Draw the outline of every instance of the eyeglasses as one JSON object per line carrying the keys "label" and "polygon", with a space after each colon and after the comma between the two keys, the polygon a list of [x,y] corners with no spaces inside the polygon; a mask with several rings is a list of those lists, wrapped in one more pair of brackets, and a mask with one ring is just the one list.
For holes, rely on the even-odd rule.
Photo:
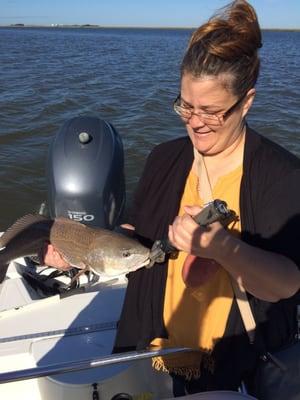
{"label": "eyeglasses", "polygon": [[225,121],[244,99],[246,97],[246,93],[226,111],[220,114],[218,113],[213,113],[201,112],[197,113],[192,111],[192,108],[183,105],[182,102],[180,93],[175,100],[173,106],[175,112],[184,120],[188,120],[194,115],[198,116],[204,124],[214,126],[222,126]]}

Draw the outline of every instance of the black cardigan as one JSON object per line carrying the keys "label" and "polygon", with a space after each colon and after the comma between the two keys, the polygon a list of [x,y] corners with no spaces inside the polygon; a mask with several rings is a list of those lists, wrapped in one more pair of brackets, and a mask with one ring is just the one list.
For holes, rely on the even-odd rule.
{"label": "black cardigan", "polygon": [[[300,253],[297,249],[300,245],[300,160],[281,147],[247,128],[240,197],[242,240],[252,245],[288,256],[300,267]],[[189,137],[184,137],[157,146],[149,156],[136,192],[132,217],[129,222],[133,224],[140,239],[150,246],[153,241],[167,236],[168,228],[177,214],[185,183],[193,161],[193,150]],[[115,345],[115,351],[119,351],[145,348],[155,336],[166,338],[168,334],[163,322],[163,309],[167,270],[166,264],[157,264],[151,269],[142,269],[129,274],[128,287],[120,320]],[[236,302],[234,301],[229,317],[224,336],[215,346],[214,353],[217,367],[215,372],[216,380],[214,389],[233,388],[254,366],[260,351],[260,340],[255,346],[251,346],[243,326]],[[274,303],[269,303],[248,295],[259,329],[269,350],[278,348],[292,339],[296,331],[296,304],[299,303],[299,293],[291,298]]]}

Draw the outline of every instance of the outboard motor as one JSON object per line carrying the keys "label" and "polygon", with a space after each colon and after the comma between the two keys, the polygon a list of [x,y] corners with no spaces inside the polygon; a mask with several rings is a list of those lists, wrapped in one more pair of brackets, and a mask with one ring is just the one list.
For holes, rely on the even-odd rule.
{"label": "outboard motor", "polygon": [[113,229],[120,221],[125,203],[124,156],[122,141],[119,135],[110,123],[95,117],[76,117],[66,122],[54,139],[49,151],[47,169],[48,205],[49,214],[51,218],[62,216],[90,225],[109,229]]}

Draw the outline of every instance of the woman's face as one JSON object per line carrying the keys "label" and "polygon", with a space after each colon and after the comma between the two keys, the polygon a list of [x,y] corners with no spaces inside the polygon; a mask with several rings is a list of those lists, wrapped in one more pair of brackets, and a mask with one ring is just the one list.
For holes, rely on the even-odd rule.
{"label": "woman's face", "polygon": [[243,121],[252,103],[255,94],[255,90],[251,89],[241,102],[224,119],[222,125],[208,124],[201,116],[202,112],[221,116],[232,107],[239,99],[224,86],[224,81],[215,77],[210,77],[196,78],[192,75],[187,73],[183,75],[181,82],[181,104],[199,115],[192,114],[189,119],[183,119],[190,138],[195,148],[204,155],[211,155],[218,154],[229,148],[240,138],[244,131],[244,125]]}

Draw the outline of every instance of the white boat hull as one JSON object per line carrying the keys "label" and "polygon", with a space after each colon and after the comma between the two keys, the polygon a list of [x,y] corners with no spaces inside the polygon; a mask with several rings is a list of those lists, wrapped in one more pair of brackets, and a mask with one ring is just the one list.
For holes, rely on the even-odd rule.
{"label": "white boat hull", "polygon": [[[126,288],[126,279],[122,277],[104,282],[98,282],[66,296],[57,295],[41,298],[19,274],[20,265],[12,263],[8,273],[8,279],[2,283],[0,293],[0,362],[0,373],[14,371],[66,362],[80,361],[110,355],[112,350],[116,332],[116,326],[120,315]],[[61,400],[92,399],[93,391],[97,391],[100,399],[110,399],[118,393],[127,393],[137,398],[146,399],[163,398],[171,396],[171,383],[165,374],[157,374],[151,369],[151,360],[141,360],[131,363],[121,364],[45,377],[0,384],[0,398],[12,400]]]}

